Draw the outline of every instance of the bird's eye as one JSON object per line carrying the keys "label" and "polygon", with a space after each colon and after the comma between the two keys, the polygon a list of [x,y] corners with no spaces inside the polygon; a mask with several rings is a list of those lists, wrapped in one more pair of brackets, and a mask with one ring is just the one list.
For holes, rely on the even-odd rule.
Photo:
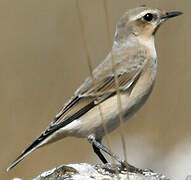
{"label": "bird's eye", "polygon": [[143,18],[144,20],[149,22],[153,20],[153,14],[149,13],[146,14],[146,16],[145,14]]}

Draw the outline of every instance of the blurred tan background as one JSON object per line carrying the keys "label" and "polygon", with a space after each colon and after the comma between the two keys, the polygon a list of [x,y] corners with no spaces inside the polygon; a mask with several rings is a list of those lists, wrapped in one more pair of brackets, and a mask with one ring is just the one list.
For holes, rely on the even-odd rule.
{"label": "blurred tan background", "polygon": [[[10,172],[5,171],[9,164],[44,130],[65,102],[82,82],[89,72],[80,32],[75,0],[0,0],[0,120],[0,179],[6,180],[18,177],[25,179],[31,179],[43,171],[65,163],[89,162],[93,163],[100,162],[93,153],[92,148],[86,140],[68,138],[54,144],[47,146],[32,153]],[[183,16],[170,20],[160,28],[156,38],[159,60],[159,71],[154,91],[145,106],[125,125],[128,156],[129,162],[141,168],[151,168],[156,171],[164,173],[169,177],[176,180],[184,179],[191,171],[191,123],[190,119],[191,111],[191,69],[190,50],[191,40],[190,31],[191,27],[190,14],[191,2],[186,0],[118,0],[109,0],[108,5],[111,30],[114,34],[116,22],[126,9],[135,7],[143,4],[168,10],[177,10],[185,12]],[[88,46],[90,52],[92,63],[95,66],[106,56],[111,47],[108,43],[103,4],[103,0],[80,0],[80,8],[82,12]],[[122,155],[121,143],[117,130],[109,136],[112,140],[112,150],[118,152]]]}

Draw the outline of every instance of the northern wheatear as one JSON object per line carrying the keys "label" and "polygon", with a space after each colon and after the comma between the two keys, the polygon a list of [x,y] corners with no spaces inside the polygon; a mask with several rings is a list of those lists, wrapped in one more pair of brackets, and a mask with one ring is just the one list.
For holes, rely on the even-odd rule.
{"label": "northern wheatear", "polygon": [[64,106],[47,128],[6,170],[10,170],[26,156],[33,151],[42,146],[66,137],[71,136],[81,138],[87,138],[92,145],[95,153],[99,156],[103,163],[107,163],[107,161],[101,153],[100,150],[102,150],[114,157],[118,162],[123,163],[124,161],[119,156],[113,153],[105,146],[100,142],[105,134],[103,125],[98,106],[99,105],[103,115],[103,120],[109,133],[119,126],[119,115],[117,99],[117,93],[112,63],[112,58],[114,58],[114,66],[119,86],[122,111],[124,120],[127,120],[144,104],[151,92],[153,87],[157,71],[157,57],[154,40],[154,36],[160,24],[170,18],[183,14],[180,12],[166,12],[159,9],[149,8],[144,6],[128,10],[121,18],[116,27],[116,31],[112,50],[105,59],[92,73],[94,78],[92,80],[92,76],[88,77],[77,90],[74,95]]}

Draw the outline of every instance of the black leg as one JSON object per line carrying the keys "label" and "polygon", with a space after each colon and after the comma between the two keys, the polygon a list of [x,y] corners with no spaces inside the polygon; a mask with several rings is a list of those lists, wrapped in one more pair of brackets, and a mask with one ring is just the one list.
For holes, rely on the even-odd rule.
{"label": "black leg", "polygon": [[98,149],[100,150],[104,150],[103,151],[111,156],[120,163],[123,164],[124,162],[125,161],[121,159],[119,155],[113,153],[105,146],[100,142],[96,140],[97,139],[93,136],[89,136],[88,139],[89,142]]}
{"label": "black leg", "polygon": [[[103,151],[111,156],[122,165],[123,168],[127,168],[129,170],[127,171],[134,172],[142,172],[141,169],[139,169],[129,164],[125,161],[122,159],[121,158],[118,154],[113,153],[105,146],[100,142],[96,140],[97,139],[93,136],[89,136],[88,139],[88,140],[92,145],[94,149],[94,151],[99,157],[102,161],[104,163],[106,162],[107,163],[106,159],[104,157],[101,153],[100,150],[104,150]],[[102,159],[103,158],[105,159]]]}
{"label": "black leg", "polygon": [[93,149],[96,154],[104,164],[109,163],[107,161],[101,152],[100,149],[95,146],[93,142],[92,145]]}

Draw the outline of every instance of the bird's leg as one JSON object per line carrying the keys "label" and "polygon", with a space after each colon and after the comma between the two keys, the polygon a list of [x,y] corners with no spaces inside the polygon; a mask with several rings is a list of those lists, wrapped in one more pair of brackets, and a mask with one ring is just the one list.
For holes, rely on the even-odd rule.
{"label": "bird's leg", "polygon": [[89,142],[98,149],[100,150],[104,150],[103,151],[111,156],[120,163],[121,163],[122,165],[123,161],[120,157],[119,155],[113,153],[104,145],[100,142],[96,140],[97,139],[93,136],[89,136],[88,139]]}
{"label": "bird's leg", "polygon": [[92,143],[92,145],[93,149],[96,154],[104,164],[108,163],[104,156],[103,155],[98,147],[93,144],[95,143]]}
{"label": "bird's leg", "polygon": [[88,140],[92,145],[94,149],[94,151],[102,161],[103,163],[107,163],[107,161],[103,155],[101,154],[100,150],[104,150],[103,151],[111,156],[122,165],[122,168],[126,168],[129,170],[127,171],[134,172],[142,172],[141,170],[127,163],[125,160],[121,159],[121,158],[118,154],[114,153],[111,152],[107,147],[97,140],[96,139],[95,137],[91,135],[91,136],[88,137]]}

